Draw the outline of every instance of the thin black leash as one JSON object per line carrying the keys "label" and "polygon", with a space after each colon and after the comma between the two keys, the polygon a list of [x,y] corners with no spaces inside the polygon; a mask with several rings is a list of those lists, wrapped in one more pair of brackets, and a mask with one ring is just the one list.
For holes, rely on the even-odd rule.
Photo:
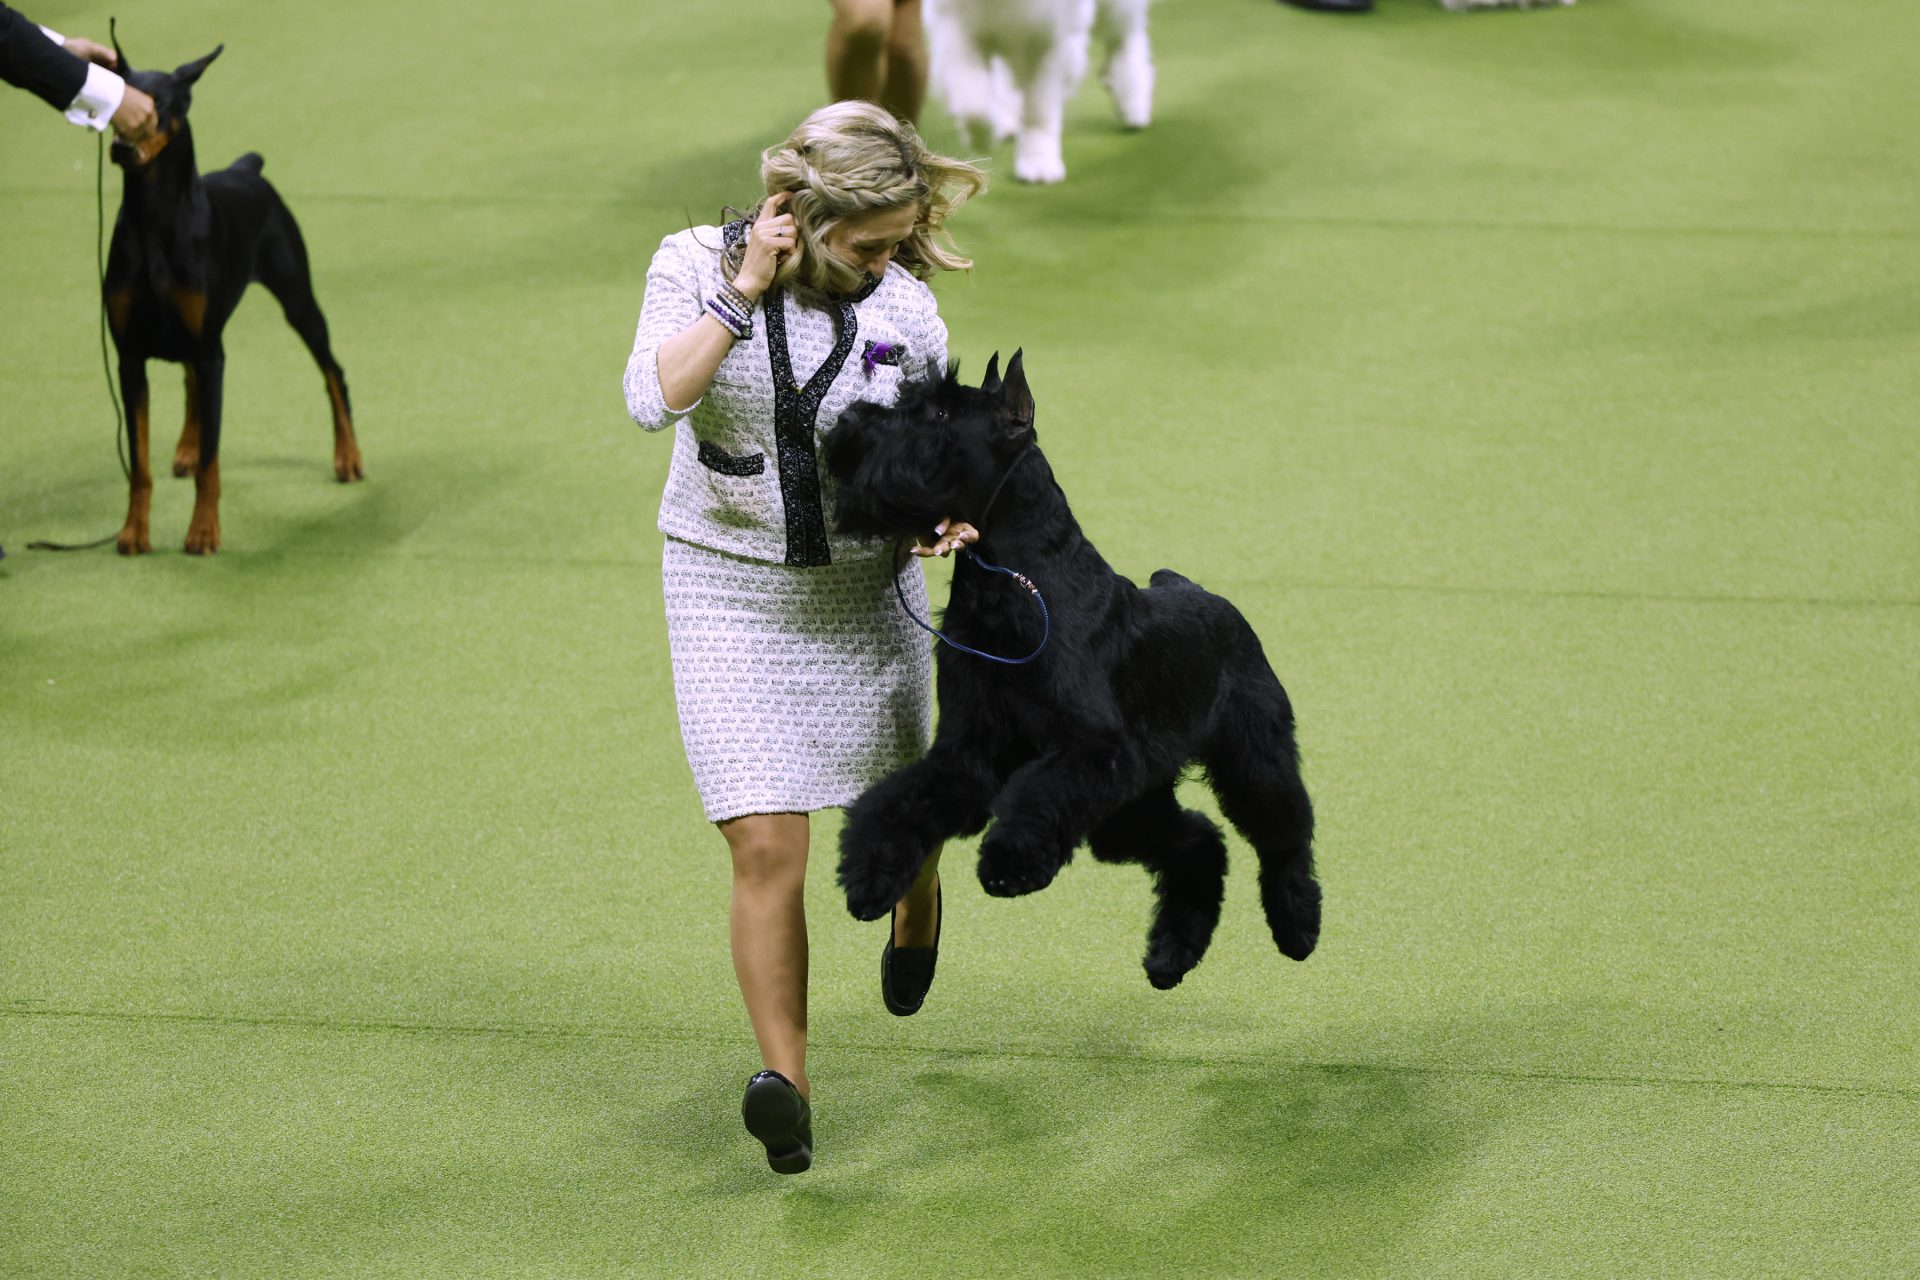
{"label": "thin black leash", "polygon": [[[906,600],[897,568],[894,577],[896,595],[901,609],[911,621],[943,643],[967,654],[1006,665],[1022,665],[1037,659],[1050,641],[1050,614],[1043,596],[1036,584],[1021,573],[989,562],[970,549],[962,547],[960,552],[985,570],[1009,576],[1032,595],[1041,612],[1043,627],[1042,637],[1032,652],[1022,658],[1009,658],[984,652],[953,640],[913,613]],[[982,511],[980,521],[985,523],[1013,471],[1026,454],[1027,445],[1007,467]],[[895,544],[891,563],[898,565],[900,549],[906,540],[903,536]]]}
{"label": "thin black leash", "polygon": [[[104,158],[106,145],[104,132],[97,135],[96,170],[96,261],[100,294],[99,335],[103,371],[116,418],[115,432],[116,450],[125,479],[131,480],[130,464],[126,454],[124,410],[115,386],[108,351],[107,315],[104,291]],[[42,540],[28,543],[29,550],[66,551],[93,549],[115,541],[119,534],[115,532],[97,540],[79,544],[65,544]]]}

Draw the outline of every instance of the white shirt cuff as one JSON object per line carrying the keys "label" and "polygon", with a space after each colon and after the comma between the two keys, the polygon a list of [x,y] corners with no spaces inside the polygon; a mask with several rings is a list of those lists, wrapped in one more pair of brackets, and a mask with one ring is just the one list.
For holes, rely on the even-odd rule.
{"label": "white shirt cuff", "polygon": [[125,80],[118,74],[96,64],[88,63],[87,79],[81,91],[65,114],[70,122],[103,132],[110,127],[112,117],[122,103],[127,86]]}
{"label": "white shirt cuff", "polygon": [[55,43],[64,46],[65,42],[65,37],[51,28],[39,23],[40,29],[47,37]]}

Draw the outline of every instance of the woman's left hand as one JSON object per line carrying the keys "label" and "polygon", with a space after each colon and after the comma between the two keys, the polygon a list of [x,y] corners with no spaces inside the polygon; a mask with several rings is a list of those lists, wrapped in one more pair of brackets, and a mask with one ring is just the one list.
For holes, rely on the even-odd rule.
{"label": "woman's left hand", "polygon": [[917,556],[945,556],[979,540],[979,533],[971,524],[943,519],[934,529],[931,543],[924,534],[918,544],[910,550]]}

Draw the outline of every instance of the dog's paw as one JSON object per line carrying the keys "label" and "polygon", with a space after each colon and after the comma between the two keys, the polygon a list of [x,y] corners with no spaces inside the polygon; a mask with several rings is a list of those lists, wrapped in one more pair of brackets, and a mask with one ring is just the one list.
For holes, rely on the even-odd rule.
{"label": "dog's paw", "polygon": [[853,838],[853,830],[843,831],[842,854],[836,879],[845,893],[850,914],[861,921],[872,921],[887,915],[911,888],[925,854],[904,842],[881,842]]}
{"label": "dog's paw", "polygon": [[220,549],[221,536],[217,514],[204,515],[197,509],[190,523],[184,546],[186,553],[194,555],[212,555]]}
{"label": "dog's paw", "polygon": [[1032,184],[1053,184],[1063,181],[1067,175],[1059,135],[1044,131],[1022,133],[1017,143],[1014,170],[1015,178],[1019,181]]}
{"label": "dog's paw", "polygon": [[151,553],[152,547],[147,527],[143,524],[139,525],[129,524],[121,530],[116,539],[116,551],[122,555],[133,555]]}
{"label": "dog's paw", "polygon": [[1124,127],[1135,130],[1144,129],[1151,123],[1154,73],[1149,46],[1143,34],[1130,38],[1112,59],[1105,78],[1117,115]]}
{"label": "dog's paw", "polygon": [[1278,949],[1291,960],[1305,961],[1315,949],[1320,931],[1322,893],[1319,884],[1308,876],[1285,887],[1279,896],[1278,909],[1269,911],[1269,924]]}
{"label": "dog's paw", "polygon": [[1199,962],[1204,954],[1204,948],[1196,948],[1179,939],[1167,937],[1153,938],[1142,963],[1150,982],[1156,989],[1167,990],[1179,985],[1183,979]]}
{"label": "dog's paw", "polygon": [[350,445],[343,448],[337,448],[334,457],[334,473],[338,482],[345,483],[364,479],[364,467],[358,448]]}
{"label": "dog's paw", "polygon": [[1066,860],[1055,852],[1033,845],[997,825],[982,844],[977,867],[978,880],[989,895],[999,897],[1021,896],[1044,888],[1051,883]]}
{"label": "dog's paw", "polygon": [[177,478],[183,478],[192,474],[198,468],[199,454],[198,447],[182,444],[176,450],[172,463],[172,475]]}

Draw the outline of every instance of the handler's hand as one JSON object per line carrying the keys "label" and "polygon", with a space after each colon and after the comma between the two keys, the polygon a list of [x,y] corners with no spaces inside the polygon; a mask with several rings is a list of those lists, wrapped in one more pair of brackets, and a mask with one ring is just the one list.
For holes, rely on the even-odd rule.
{"label": "handler's hand", "polygon": [[912,554],[924,557],[933,556],[945,556],[979,540],[979,533],[970,523],[942,520],[935,528],[933,535],[935,541],[928,543],[923,536],[919,544],[910,549]]}
{"label": "handler's hand", "polygon": [[744,258],[732,284],[750,299],[756,299],[768,288],[780,263],[795,251],[797,232],[794,216],[781,212],[793,193],[779,192],[765,200],[750,232]]}
{"label": "handler's hand", "polygon": [[113,49],[82,37],[69,37],[63,43],[65,50],[75,56],[117,72],[120,68],[119,57]]}
{"label": "handler's hand", "polygon": [[139,145],[151,135],[157,123],[153,99],[140,90],[127,85],[122,101],[111,117],[111,124],[118,136],[130,144]]}

